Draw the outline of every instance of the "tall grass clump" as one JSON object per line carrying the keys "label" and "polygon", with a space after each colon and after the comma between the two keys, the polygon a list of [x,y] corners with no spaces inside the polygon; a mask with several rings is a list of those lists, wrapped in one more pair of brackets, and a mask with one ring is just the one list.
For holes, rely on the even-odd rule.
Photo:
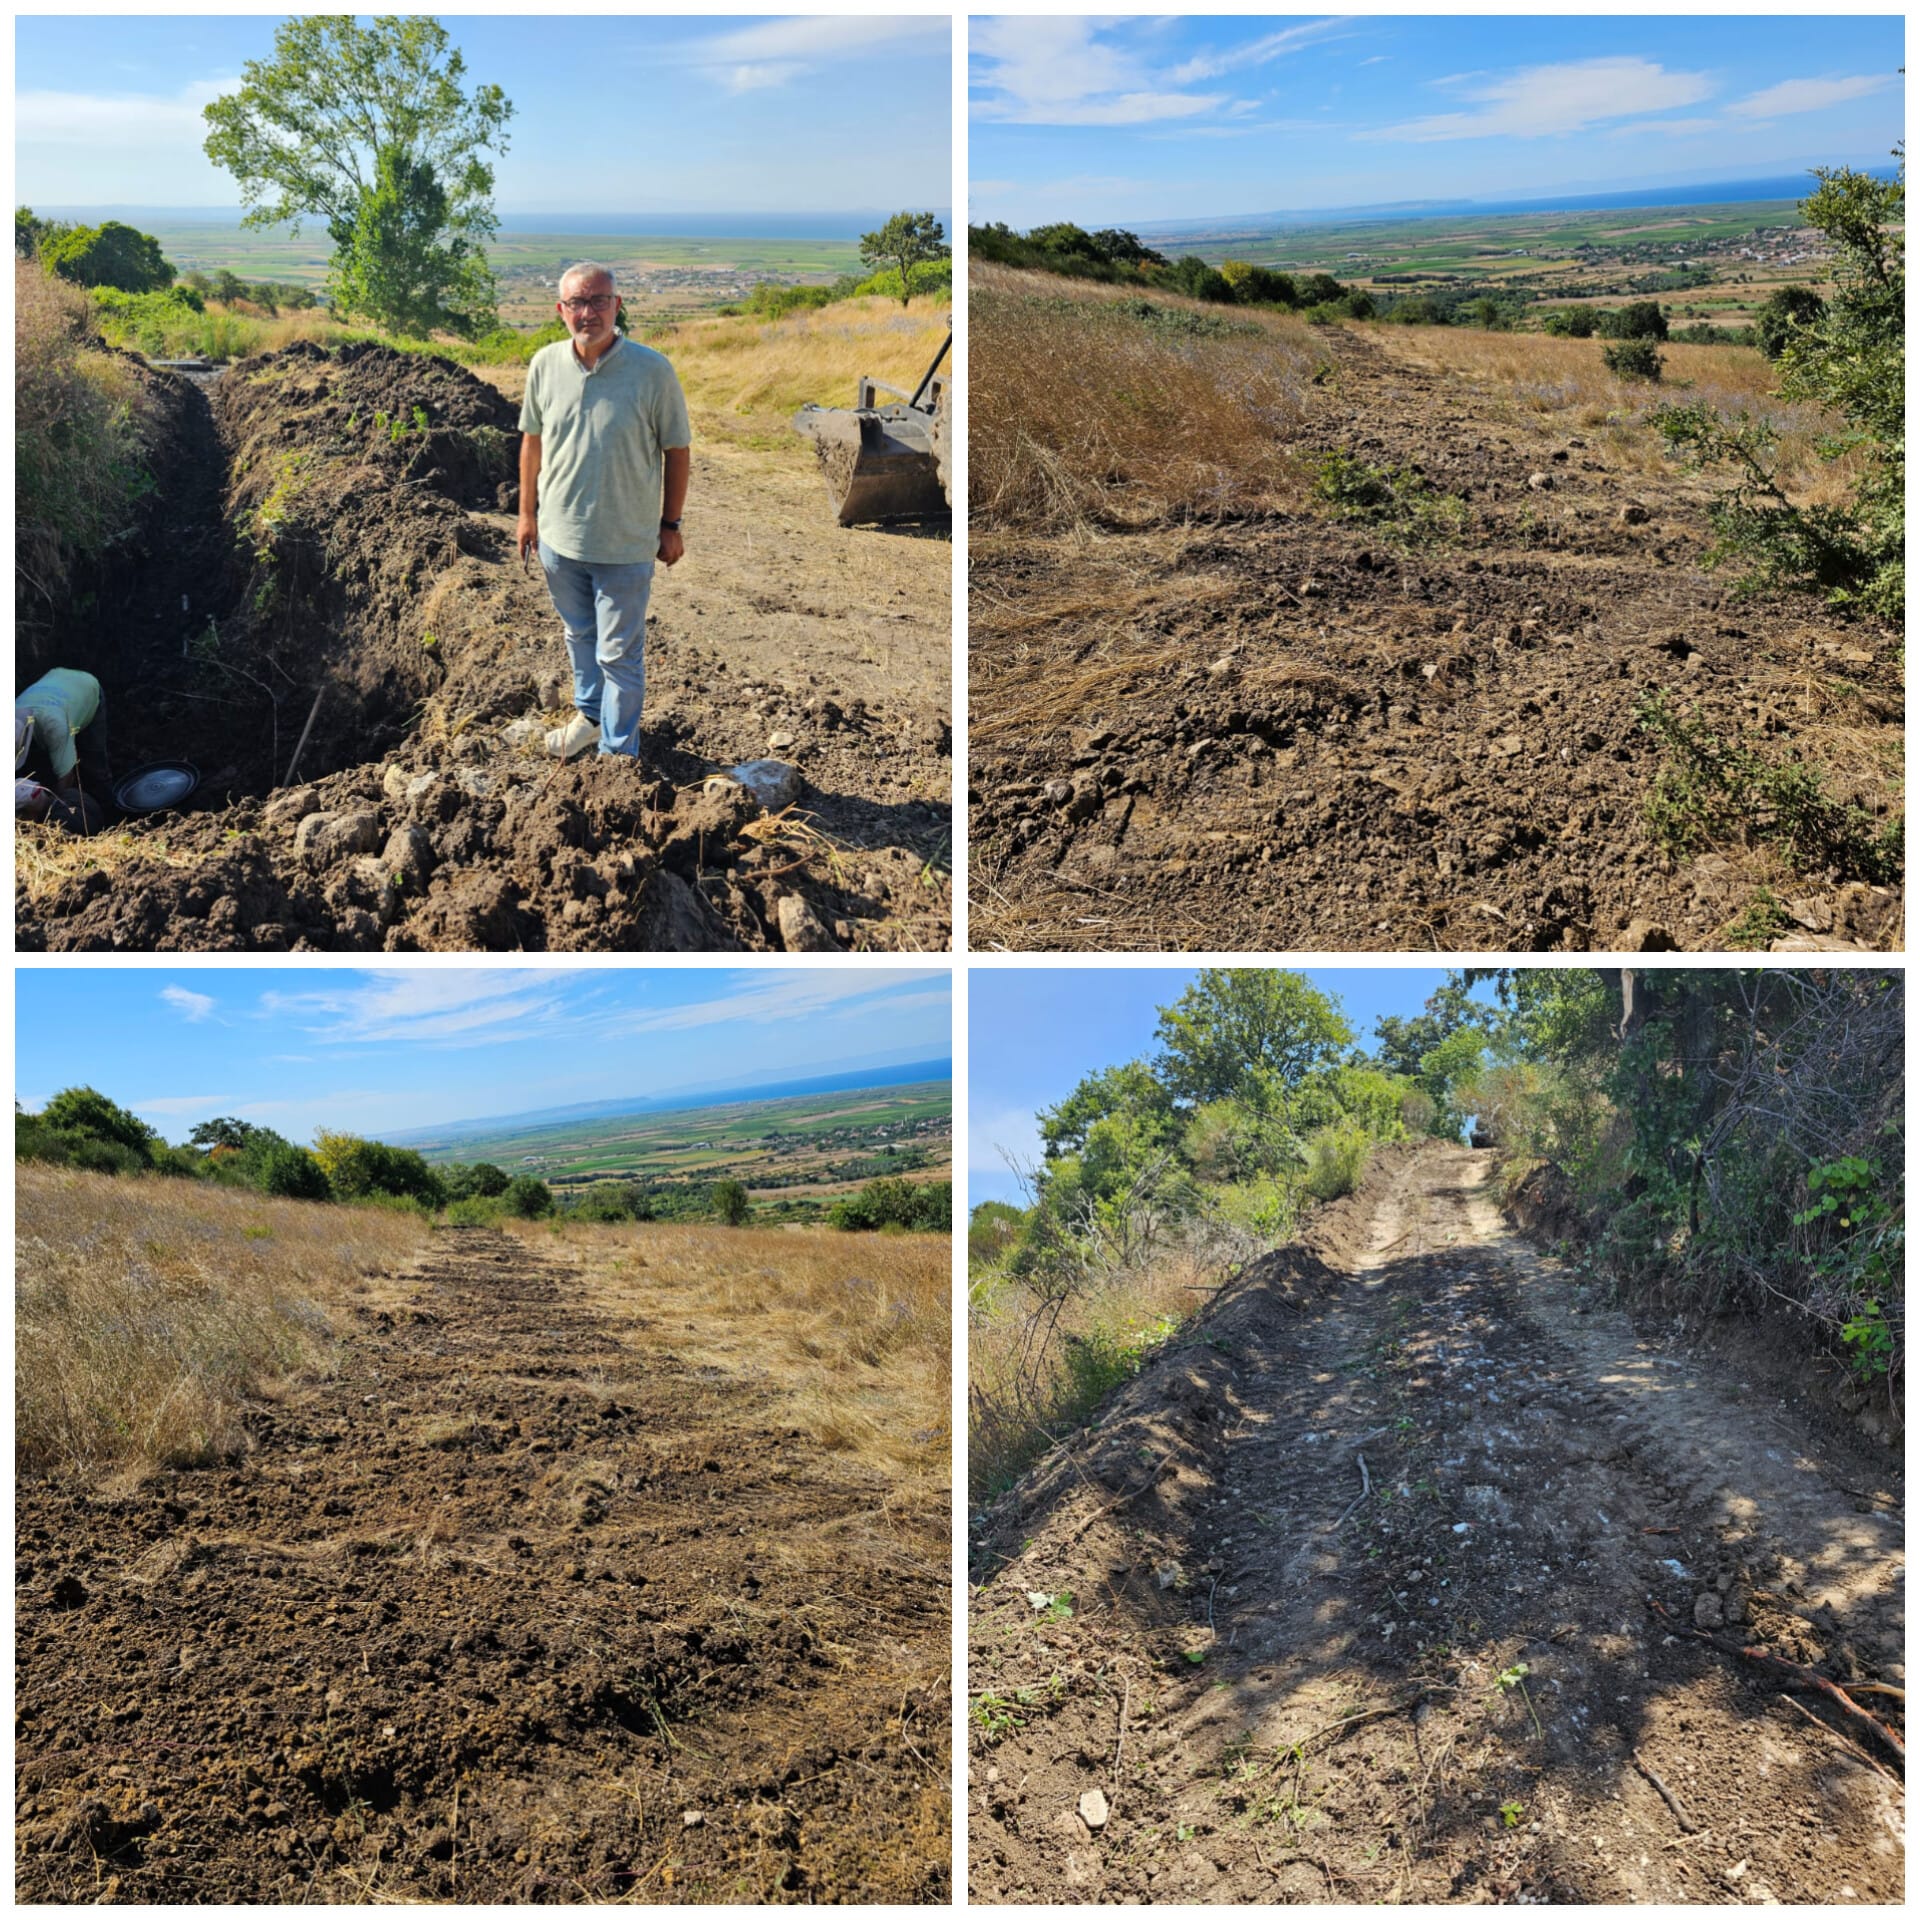
{"label": "tall grass clump", "polygon": [[1222,311],[1194,301],[984,265],[970,275],[969,500],[970,523],[988,530],[1057,533],[1088,525],[1117,529],[1264,510],[1294,500],[1303,482],[1292,449],[1319,359],[1306,323],[1284,313]]}
{"label": "tall grass clump", "polygon": [[140,374],[130,363],[102,351],[90,323],[86,297],[29,261],[16,261],[16,597],[51,605],[60,598],[77,566],[99,558],[134,531],[137,503],[151,488],[143,436],[152,417]]}
{"label": "tall grass clump", "polygon": [[361,1274],[407,1261],[424,1245],[427,1228],[420,1216],[277,1199],[209,1184],[20,1163],[16,1168],[16,1460],[20,1471],[96,1473],[111,1468],[197,1465],[236,1455],[243,1448],[242,1402],[278,1375],[323,1363],[330,1341],[329,1304]]}

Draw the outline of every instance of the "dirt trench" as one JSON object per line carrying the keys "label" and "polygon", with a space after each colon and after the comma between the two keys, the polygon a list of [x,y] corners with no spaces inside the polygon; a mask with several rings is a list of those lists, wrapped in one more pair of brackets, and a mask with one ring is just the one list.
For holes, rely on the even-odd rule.
{"label": "dirt trench", "polygon": [[[33,645],[33,659],[94,670],[107,690],[116,767],[181,756],[200,766],[202,787],[183,812],[125,821],[86,845],[51,828],[26,830],[16,892],[20,946],[33,950],[921,950],[950,945],[950,545],[946,539],[835,528],[807,451],[696,445],[687,560],[655,580],[641,761],[554,763],[543,734],[572,713],[565,650],[541,578],[513,553],[517,409],[504,394],[454,363],[368,346],[302,346],[240,362],[209,383],[149,375],[162,420],[154,497],[138,541]],[[772,755],[798,769],[794,803],[772,816],[725,776],[734,765]]]}
{"label": "dirt trench", "polygon": [[[1643,1331],[1504,1227],[1470,1150],[1430,1145],[1379,1157],[1361,1193],[1322,1212],[1304,1241],[1255,1264],[1078,1439],[988,1513],[976,1532],[970,1630],[970,1883],[984,1901],[1457,1903],[1884,1902],[1901,1898],[1903,1794],[1884,1748],[1863,1760],[1783,1700],[1779,1680],[1674,1631],[1647,1603],[1846,1680],[1903,1680],[1903,1494],[1897,1459],[1800,1396],[1795,1365],[1758,1344],[1741,1358]],[[1831,1723],[1820,1695],[1793,1698]]]}
{"label": "dirt trench", "polygon": [[1423,545],[1305,511],[1044,543],[975,545],[975,592],[1033,616],[971,640],[974,712],[1025,704],[1036,681],[1084,689],[1020,737],[974,748],[968,767],[974,945],[990,949],[1559,950],[1718,948],[1764,884],[1780,901],[1774,932],[1783,942],[1898,947],[1904,889],[1822,861],[1795,875],[1761,842],[1670,858],[1650,839],[1643,811],[1665,756],[1636,713],[1648,693],[1779,760],[1796,747],[1879,827],[1899,809],[1904,671],[1892,638],[1801,597],[1737,598],[1729,574],[1707,571],[1709,485],[1671,469],[1650,476],[1621,461],[1601,433],[1570,433],[1447,372],[1422,369],[1352,328],[1315,329],[1326,368],[1297,447],[1305,468],[1335,452],[1373,467],[1412,470],[1465,507],[1461,530]]}
{"label": "dirt trench", "polygon": [[559,1261],[501,1233],[446,1232],[419,1272],[387,1282],[360,1310],[333,1373],[252,1409],[253,1453],[232,1468],[169,1472],[125,1489],[23,1483],[17,1494],[17,1896],[24,1901],[217,1902],[936,1901],[948,1894],[948,1620],[944,1508],[917,1513],[882,1476],[823,1449],[784,1416],[783,1395],[743,1377],[665,1357],[636,1318],[594,1310]]}

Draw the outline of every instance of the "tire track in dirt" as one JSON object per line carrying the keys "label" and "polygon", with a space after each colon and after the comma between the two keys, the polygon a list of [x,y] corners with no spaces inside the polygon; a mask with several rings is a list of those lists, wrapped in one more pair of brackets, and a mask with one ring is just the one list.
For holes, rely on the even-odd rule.
{"label": "tire track in dirt", "polygon": [[[1780,1704],[1777,1685],[1659,1627],[1644,1602],[1747,1622],[1741,1637],[1847,1677],[1901,1678],[1900,1523],[1847,1491],[1892,1467],[1832,1450],[1711,1358],[1666,1353],[1504,1227],[1468,1150],[1431,1146],[1390,1161],[1295,1248],[1256,1264],[1092,1430],[1080,1471],[1107,1486],[1142,1455],[1172,1459],[1150,1496],[1104,1518],[1073,1469],[1053,1463],[991,1517],[973,1609],[972,1885],[979,1899],[1723,1902],[1897,1899],[1902,1877],[1899,1791]],[[1028,1594],[1072,1592],[1070,1621],[1037,1616]],[[1096,1784],[1112,1800],[1109,1820],[1090,1830],[1078,1798]],[[1641,1767],[1659,1776],[1699,1831],[1688,1833]]]}
{"label": "tire track in dirt", "polygon": [[906,1513],[886,1477],[824,1451],[788,1419],[772,1388],[667,1356],[647,1335],[650,1313],[598,1309],[556,1261],[499,1232],[438,1235],[428,1261],[359,1305],[333,1371],[253,1410],[253,1454],[232,1468],[166,1472],[133,1487],[22,1484],[17,1505],[17,1891],[22,1900],[219,1901],[925,1900],[945,1897],[946,1589],[943,1515]]}

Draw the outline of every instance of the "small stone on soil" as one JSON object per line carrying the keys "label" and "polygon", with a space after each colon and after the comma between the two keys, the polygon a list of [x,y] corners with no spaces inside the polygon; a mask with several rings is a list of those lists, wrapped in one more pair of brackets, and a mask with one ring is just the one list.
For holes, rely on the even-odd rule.
{"label": "small stone on soil", "polygon": [[1109,1817],[1109,1806],[1104,1793],[1095,1787],[1079,1797],[1078,1808],[1081,1818],[1089,1829],[1096,1832],[1104,1827]]}

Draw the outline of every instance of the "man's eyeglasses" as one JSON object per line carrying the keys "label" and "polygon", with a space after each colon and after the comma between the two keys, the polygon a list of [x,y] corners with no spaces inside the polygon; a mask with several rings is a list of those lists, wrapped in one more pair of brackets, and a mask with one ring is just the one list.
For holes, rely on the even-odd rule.
{"label": "man's eyeglasses", "polygon": [[563,310],[570,312],[582,312],[590,310],[602,310],[611,306],[617,298],[613,293],[573,299],[563,299],[558,303]]}

